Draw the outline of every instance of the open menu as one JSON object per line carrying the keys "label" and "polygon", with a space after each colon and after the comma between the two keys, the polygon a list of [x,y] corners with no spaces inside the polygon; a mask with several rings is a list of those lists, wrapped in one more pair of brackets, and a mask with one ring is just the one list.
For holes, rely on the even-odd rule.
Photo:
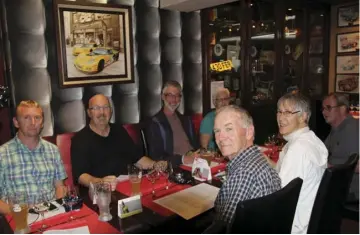
{"label": "open menu", "polygon": [[188,220],[214,207],[214,202],[219,192],[219,188],[205,183],[197,185],[178,192],[164,197],[153,201],[179,215],[185,219]]}

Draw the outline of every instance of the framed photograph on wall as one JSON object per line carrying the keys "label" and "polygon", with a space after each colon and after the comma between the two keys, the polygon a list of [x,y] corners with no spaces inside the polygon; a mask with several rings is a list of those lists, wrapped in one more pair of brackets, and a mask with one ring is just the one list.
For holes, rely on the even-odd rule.
{"label": "framed photograph on wall", "polygon": [[349,6],[339,7],[338,10],[337,22],[338,27],[349,27],[359,25],[359,5],[353,5]]}
{"label": "framed photograph on wall", "polygon": [[336,59],[336,74],[348,74],[359,73],[359,56],[357,55],[350,55],[346,56],[337,56]]}
{"label": "framed photograph on wall", "polygon": [[355,52],[359,50],[359,33],[357,32],[350,32],[352,33],[347,33],[337,34],[337,53],[344,53],[351,52]]}
{"label": "framed photograph on wall", "polygon": [[134,82],[133,43],[132,34],[132,14],[130,6],[112,5],[108,4],[80,3],[57,0],[54,6],[56,25],[56,34],[58,61],[59,81],[60,87],[69,87],[89,85],[101,85],[119,83],[129,83]]}
{"label": "framed photograph on wall", "polygon": [[346,75],[342,74],[338,74],[337,76],[336,74],[336,79],[335,83],[336,92],[353,93],[359,93],[359,75],[357,74],[348,74]]}

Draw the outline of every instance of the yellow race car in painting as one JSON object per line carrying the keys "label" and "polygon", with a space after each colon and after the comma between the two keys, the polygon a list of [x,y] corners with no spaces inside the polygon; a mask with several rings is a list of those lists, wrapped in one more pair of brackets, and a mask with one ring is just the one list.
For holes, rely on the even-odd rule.
{"label": "yellow race car in painting", "polygon": [[101,48],[100,47],[93,49],[91,52],[87,53],[80,53],[76,58],[74,61],[74,66],[80,71],[86,73],[97,73],[101,72],[104,68],[105,67],[118,60],[119,58],[119,52],[111,48]]}
{"label": "yellow race car in painting", "polygon": [[97,44],[78,44],[73,47],[72,54],[75,56],[79,55],[81,53],[87,53],[91,52],[91,50],[95,49],[97,46]]}

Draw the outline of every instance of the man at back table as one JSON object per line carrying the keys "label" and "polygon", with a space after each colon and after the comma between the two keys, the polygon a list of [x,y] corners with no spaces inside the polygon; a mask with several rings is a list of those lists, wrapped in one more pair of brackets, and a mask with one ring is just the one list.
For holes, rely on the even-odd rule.
{"label": "man at back table", "polygon": [[112,184],[112,190],[115,190],[117,175],[128,175],[127,164],[136,164],[143,169],[147,169],[154,166],[155,162],[149,158],[142,155],[142,152],[138,149],[125,129],[120,125],[113,124],[109,123],[112,113],[112,109],[108,98],[101,94],[97,94],[89,100],[87,112],[90,119],[90,123],[76,134],[72,139],[71,148],[71,155],[73,178],[75,184],[80,184],[82,191],[92,183],[103,181],[108,182]]}
{"label": "man at back table", "polygon": [[43,110],[37,102],[30,100],[23,101],[16,107],[16,117],[13,118],[13,122],[18,131],[15,137],[0,147],[0,213],[10,213],[10,209],[4,200],[8,196],[13,196],[17,194],[22,194],[30,199],[35,197],[39,198],[45,192],[48,198],[59,198],[63,197],[65,192],[64,187],[63,180],[67,178],[59,151],[57,146],[40,138],[40,133],[43,127],[44,121],[44,117]]}
{"label": "man at back table", "polygon": [[180,104],[182,96],[182,89],[180,84],[175,81],[167,81],[164,85],[162,92],[163,109],[161,110],[148,122],[146,130],[146,136],[148,143],[149,156],[153,159],[162,160],[169,160],[173,166],[177,166],[183,163],[186,164],[191,164],[197,154],[190,151],[198,148],[198,142],[191,119],[176,111]]}
{"label": "man at back table", "polygon": [[[329,152],[328,163],[329,167],[336,165],[343,164],[347,161],[351,154],[355,153],[359,154],[359,120],[353,118],[349,113],[349,102],[347,98],[344,94],[336,93],[331,93],[323,99],[322,111],[325,121],[332,127],[331,131],[325,140],[325,144]],[[354,173],[348,197],[348,201],[358,202],[359,198],[359,162]]]}
{"label": "man at back table", "polygon": [[260,151],[258,146],[254,145],[254,129],[252,117],[244,109],[231,105],[218,109],[215,117],[214,128],[215,137],[217,145],[220,150],[222,155],[230,159],[227,168],[226,181],[222,186],[215,201],[216,221],[219,222],[231,223],[234,217],[238,202],[241,201],[262,197],[280,190],[281,186],[281,182],[277,173],[269,164]]}

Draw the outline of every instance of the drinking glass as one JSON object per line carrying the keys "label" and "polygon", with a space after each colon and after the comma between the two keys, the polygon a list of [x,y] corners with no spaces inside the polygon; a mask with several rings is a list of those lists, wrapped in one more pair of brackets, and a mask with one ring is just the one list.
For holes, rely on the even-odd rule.
{"label": "drinking glass", "polygon": [[158,171],[154,170],[152,171],[146,175],[147,179],[152,183],[152,194],[154,198],[155,194],[154,185],[157,179],[159,179],[160,176]]}
{"label": "drinking glass", "polygon": [[[41,215],[42,221],[45,219],[45,212],[47,212],[48,211],[50,207],[50,203],[53,198],[53,191],[41,190],[40,194],[38,195],[37,204],[35,204],[34,209],[35,211]],[[46,224],[42,222],[42,229],[48,228]]]}
{"label": "drinking glass", "polygon": [[20,234],[29,233],[30,231],[28,224],[28,211],[29,207],[28,198],[27,194],[24,192],[22,193],[12,193],[8,195],[8,203],[11,209],[11,211],[13,218],[15,222],[15,228],[14,233],[16,234]]}
{"label": "drinking glass", "polygon": [[129,164],[128,167],[128,173],[129,179],[131,186],[131,194],[132,196],[137,195],[141,195],[140,184],[141,186],[142,173],[142,169],[133,164]]}
{"label": "drinking glass", "polygon": [[71,212],[73,209],[73,205],[75,205],[78,201],[78,194],[76,188],[73,186],[68,185],[67,188],[66,194],[65,203],[68,207]]}
{"label": "drinking glass", "polygon": [[201,151],[200,154],[200,158],[205,159],[207,162],[210,168],[211,166],[211,162],[214,156],[214,155],[211,151],[205,150],[203,151]]}
{"label": "drinking glass", "polygon": [[161,171],[162,175],[164,175],[167,181],[166,185],[166,189],[169,189],[169,184],[170,184],[169,180],[169,176],[173,174],[173,168],[171,162],[167,162],[167,167]]}
{"label": "drinking glass", "polygon": [[111,188],[111,184],[107,182],[98,182],[100,183],[96,183],[95,188],[96,198],[96,202],[99,208],[99,215],[98,219],[101,221],[105,221],[103,222],[109,221],[113,218],[110,212],[110,208],[109,206],[111,202],[111,192],[112,192]]}

